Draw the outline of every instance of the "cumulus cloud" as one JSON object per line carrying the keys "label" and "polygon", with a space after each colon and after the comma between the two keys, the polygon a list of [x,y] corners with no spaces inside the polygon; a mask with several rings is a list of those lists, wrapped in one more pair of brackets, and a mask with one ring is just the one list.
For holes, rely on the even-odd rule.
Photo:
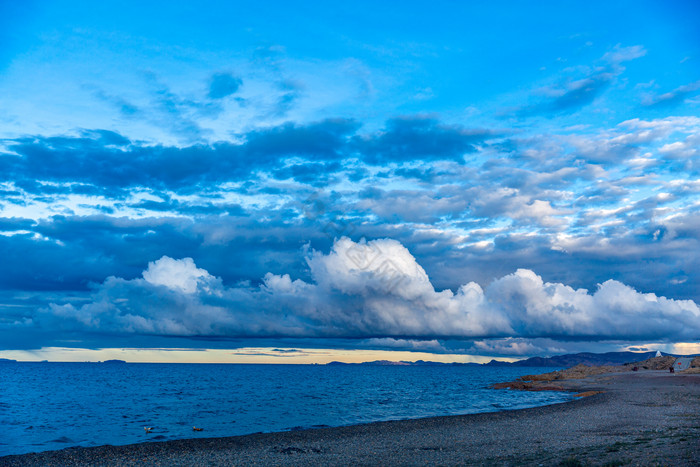
{"label": "cumulus cloud", "polygon": [[[616,280],[607,280],[593,293],[558,283],[548,283],[531,270],[522,269],[495,280],[484,289],[474,282],[465,283],[455,291],[435,289],[425,271],[403,245],[392,239],[354,242],[346,237],[336,241],[328,255],[315,250],[307,258],[311,281],[295,280],[287,274],[267,274],[260,286],[242,285],[228,287],[190,260],[165,257],[148,265],[141,278],[129,280],[111,277],[94,289],[91,302],[83,305],[53,304],[44,310],[39,320],[42,325],[101,332],[191,336],[365,338],[383,347],[406,346],[413,340],[505,337],[609,340],[620,339],[694,340],[700,337],[700,308],[692,300],[675,300],[639,292]],[[526,343],[508,342],[500,345],[502,352],[521,353],[528,348]]]}
{"label": "cumulus cloud", "polygon": [[154,262],[150,262],[147,269],[143,273],[143,278],[150,284],[163,286],[187,294],[191,294],[195,293],[199,285],[206,281],[210,281],[214,279],[206,270],[197,268],[192,258],[186,258],[179,260],[175,260],[164,255],[160,260]]}
{"label": "cumulus cloud", "polygon": [[[330,119],[303,125],[294,122],[248,131],[237,142],[185,147],[148,146],[106,130],[77,130],[74,136],[28,137],[5,141],[0,161],[1,227],[0,254],[5,266],[0,272],[0,280],[10,293],[23,297],[28,289],[46,297],[44,303],[57,302],[53,290],[79,295],[108,276],[139,278],[147,263],[163,256],[196,258],[197,264],[229,285],[246,279],[257,285],[268,271],[315,283],[298,248],[307,242],[316,250],[327,251],[334,237],[396,238],[410,249],[428,273],[435,288],[458,290],[467,277],[483,286],[521,266],[551,280],[591,290],[611,277],[638,289],[676,298],[699,300],[699,239],[697,224],[700,118],[631,119],[606,129],[576,129],[534,136],[512,134],[496,148],[489,140],[481,141],[466,128],[416,116],[386,123],[383,129],[361,134],[358,120]],[[392,161],[383,167],[365,163],[358,152],[367,149],[367,160]],[[400,133],[412,144],[401,159]],[[445,141],[443,157],[431,156],[431,148],[440,148]],[[309,195],[322,184],[324,196]],[[464,157],[465,143],[477,150]],[[655,271],[649,276],[640,263]]]}

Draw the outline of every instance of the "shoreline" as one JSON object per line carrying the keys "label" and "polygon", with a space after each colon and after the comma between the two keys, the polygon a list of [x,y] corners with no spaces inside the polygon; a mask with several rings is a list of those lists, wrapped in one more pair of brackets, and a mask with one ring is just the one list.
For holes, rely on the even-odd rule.
{"label": "shoreline", "polygon": [[557,381],[568,390],[579,392],[603,391],[567,402],[531,408],[465,415],[445,416],[286,432],[264,433],[232,437],[188,439],[117,446],[101,446],[0,457],[0,466],[47,465],[218,465],[412,465],[420,464],[557,465],[567,459],[580,465],[623,462],[635,465],[695,465],[700,454],[700,375],[671,375],[662,371],[607,373],[576,380]]}

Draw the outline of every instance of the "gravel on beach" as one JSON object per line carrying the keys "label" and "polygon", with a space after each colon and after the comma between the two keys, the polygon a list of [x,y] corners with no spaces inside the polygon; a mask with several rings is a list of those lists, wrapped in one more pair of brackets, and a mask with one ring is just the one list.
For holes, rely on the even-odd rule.
{"label": "gravel on beach", "polygon": [[700,375],[672,374],[662,371],[597,374],[581,380],[557,381],[567,389],[592,395],[561,404],[514,411],[375,423],[354,426],[230,437],[145,443],[125,446],[104,446],[92,448],[70,448],[59,451],[0,457],[0,466],[50,466],[99,465],[112,466],[155,465],[169,466],[220,465],[541,465],[649,465],[700,466]]}

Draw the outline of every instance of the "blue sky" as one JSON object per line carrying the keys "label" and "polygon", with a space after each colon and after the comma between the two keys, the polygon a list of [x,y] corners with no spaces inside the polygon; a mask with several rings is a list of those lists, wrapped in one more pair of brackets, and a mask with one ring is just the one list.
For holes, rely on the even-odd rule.
{"label": "blue sky", "polygon": [[174,5],[170,2],[26,2],[0,3],[0,356],[57,359],[126,355],[127,359],[243,359],[255,355],[276,361],[302,355],[308,360],[419,356],[447,360],[474,360],[637,348],[700,352],[700,34],[696,2],[392,2],[314,3],[204,2]]}

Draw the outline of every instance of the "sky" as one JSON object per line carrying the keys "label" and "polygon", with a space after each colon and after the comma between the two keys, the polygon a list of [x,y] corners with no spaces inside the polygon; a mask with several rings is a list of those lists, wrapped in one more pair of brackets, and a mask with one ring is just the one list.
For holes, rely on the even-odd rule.
{"label": "sky", "polygon": [[96,360],[297,363],[378,360],[486,361],[587,351],[654,350],[700,354],[700,25],[700,6],[695,1],[391,2],[122,2],[0,0],[0,357],[27,360]]}

